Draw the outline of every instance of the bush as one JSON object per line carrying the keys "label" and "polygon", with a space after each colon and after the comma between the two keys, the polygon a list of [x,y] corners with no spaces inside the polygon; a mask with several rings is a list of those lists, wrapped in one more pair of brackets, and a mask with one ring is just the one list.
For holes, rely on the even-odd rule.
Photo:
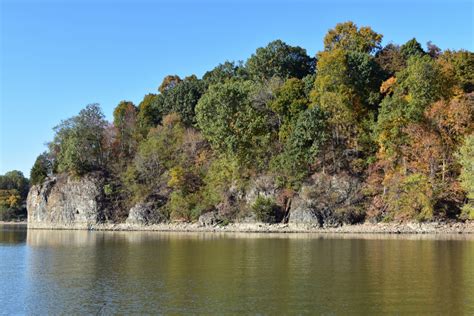
{"label": "bush", "polygon": [[433,204],[432,199],[433,193],[427,177],[421,174],[416,173],[409,175],[395,175],[389,185],[389,191],[386,197],[386,201],[389,207],[390,211],[394,213],[394,217],[398,219],[411,219],[413,218],[419,221],[429,220],[433,218]]}
{"label": "bush", "polygon": [[170,196],[170,198],[167,204],[167,207],[172,219],[177,220],[192,221],[196,221],[201,214],[212,209],[205,196],[202,192],[198,192],[187,194],[181,191],[174,191]]}
{"label": "bush", "polygon": [[267,223],[274,223],[277,221],[279,213],[279,208],[275,202],[274,199],[261,196],[258,196],[253,204],[251,208],[253,212],[256,216],[257,220]]}

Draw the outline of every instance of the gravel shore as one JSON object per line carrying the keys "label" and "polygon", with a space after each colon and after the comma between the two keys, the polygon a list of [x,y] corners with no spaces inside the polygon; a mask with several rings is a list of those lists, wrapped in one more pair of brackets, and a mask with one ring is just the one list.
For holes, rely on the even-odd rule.
{"label": "gravel shore", "polygon": [[283,224],[243,223],[233,223],[226,225],[203,226],[196,223],[171,223],[152,225],[108,224],[84,225],[86,224],[66,225],[61,224],[41,223],[29,224],[27,229],[74,229],[89,230],[112,231],[154,231],[177,232],[238,232],[261,233],[331,233],[365,234],[370,233],[378,234],[382,233],[389,234],[474,234],[474,221],[463,223],[459,222],[447,223],[419,223],[415,222],[403,223],[367,223],[356,225],[344,225],[339,227],[323,228],[315,226]]}

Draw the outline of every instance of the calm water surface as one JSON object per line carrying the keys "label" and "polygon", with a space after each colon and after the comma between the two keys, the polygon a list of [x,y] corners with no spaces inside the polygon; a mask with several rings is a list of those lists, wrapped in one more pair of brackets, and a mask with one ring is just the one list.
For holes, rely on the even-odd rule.
{"label": "calm water surface", "polygon": [[28,230],[16,226],[0,226],[0,314],[123,314],[127,313],[194,314],[394,314],[438,314],[443,315],[474,314],[474,236],[388,236],[293,234],[242,234],[127,232],[51,231]]}

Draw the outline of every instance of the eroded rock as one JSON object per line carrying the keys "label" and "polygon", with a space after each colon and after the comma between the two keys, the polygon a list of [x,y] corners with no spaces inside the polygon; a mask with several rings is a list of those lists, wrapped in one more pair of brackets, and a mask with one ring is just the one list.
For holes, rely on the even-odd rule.
{"label": "eroded rock", "polygon": [[320,224],[318,217],[315,212],[311,204],[300,198],[296,198],[293,202],[288,221],[289,223],[294,224],[315,225],[319,226]]}
{"label": "eroded rock", "polygon": [[155,203],[149,202],[147,203],[139,203],[130,209],[128,217],[126,221],[127,224],[150,225],[166,222],[167,218],[165,214],[157,207]]}
{"label": "eroded rock", "polygon": [[201,215],[198,220],[200,226],[214,226],[222,222],[222,218],[219,216],[218,212],[208,212]]}
{"label": "eroded rock", "polygon": [[63,174],[46,180],[43,184],[32,186],[27,197],[28,225],[32,228],[36,227],[55,228],[67,227],[76,228],[85,228],[104,221],[104,211],[103,177],[99,174],[91,173],[80,178],[68,176]]}
{"label": "eroded rock", "polygon": [[337,227],[343,224],[353,224],[363,220],[363,214],[360,210],[363,197],[361,190],[361,182],[358,178],[345,174],[328,175],[323,173],[319,173],[312,176],[311,181],[304,185],[299,192],[299,197],[294,200],[290,211],[289,224],[317,224],[322,227]]}

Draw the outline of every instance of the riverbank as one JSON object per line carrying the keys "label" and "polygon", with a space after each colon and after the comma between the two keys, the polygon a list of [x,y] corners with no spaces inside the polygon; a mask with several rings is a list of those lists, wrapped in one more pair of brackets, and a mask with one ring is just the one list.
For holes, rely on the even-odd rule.
{"label": "riverbank", "polygon": [[23,225],[27,225],[27,221],[0,221],[0,225],[19,225],[19,226]]}
{"label": "riverbank", "polygon": [[367,223],[356,225],[345,225],[338,227],[323,228],[315,226],[305,225],[251,223],[233,223],[226,225],[222,225],[204,226],[197,223],[171,223],[151,225],[135,225],[123,223],[119,224],[104,224],[86,225],[82,224],[68,225],[45,223],[28,224],[28,229],[61,229],[84,230],[111,231],[151,231],[174,232],[237,232],[260,233],[332,233],[365,234],[369,233],[378,234],[384,233],[385,234],[474,234],[474,221],[463,223],[459,222],[447,223],[418,223],[414,222],[408,223]]}

